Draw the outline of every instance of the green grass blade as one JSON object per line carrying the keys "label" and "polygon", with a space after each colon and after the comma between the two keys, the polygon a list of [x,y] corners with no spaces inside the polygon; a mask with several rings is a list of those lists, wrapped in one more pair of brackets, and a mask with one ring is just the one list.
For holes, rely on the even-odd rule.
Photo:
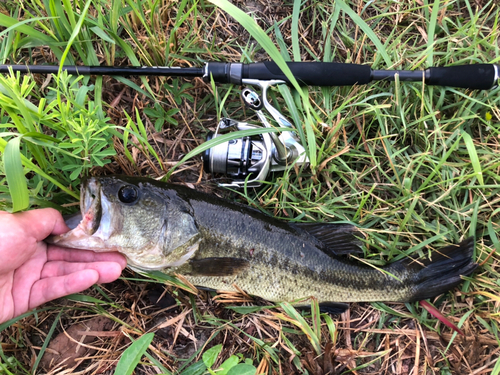
{"label": "green grass blade", "polygon": [[[55,42],[55,40],[48,36],[49,35],[44,34],[25,24],[27,22],[20,22],[17,20],[4,14],[0,13],[0,26],[8,28],[14,27],[18,32],[37,38],[49,44]],[[55,17],[50,17],[53,18]]]}
{"label": "green grass blade", "polygon": [[22,163],[21,158],[20,145],[21,137],[19,136],[10,140],[5,147],[3,157],[4,167],[9,189],[11,195],[13,206],[13,212],[14,212],[26,209],[29,205],[29,193]]}
{"label": "green grass blade", "polygon": [[495,365],[491,373],[491,375],[499,375],[500,373],[500,361],[498,360],[497,360]]}
{"label": "green grass blade", "polygon": [[338,331],[334,322],[330,315],[326,314],[322,314],[323,319],[324,319],[328,329],[330,335],[330,339],[334,346],[336,345],[337,339]]}
{"label": "green grass blade", "polygon": [[7,28],[14,27],[16,31],[27,35],[35,40],[40,41],[50,46],[52,50],[58,59],[60,59],[63,53],[61,49],[57,48],[56,45],[57,41],[45,34],[40,32],[29,26],[20,22],[13,18],[0,13],[0,25]]}
{"label": "green grass blade", "polygon": [[283,36],[279,28],[279,26],[275,21],[273,28],[275,33],[275,37],[278,44],[281,55],[285,61],[291,61],[288,51],[288,49],[283,37]]}
{"label": "green grass blade", "polygon": [[116,44],[114,40],[108,35],[106,33],[103,29],[97,26],[95,26],[90,28],[91,31],[102,39],[106,41],[111,44]]}
{"label": "green grass blade", "polygon": [[289,113],[297,130],[300,140],[303,145],[307,144],[305,136],[303,129],[301,125],[302,121],[300,117],[299,112],[291,94],[289,87],[284,85],[279,85],[278,88],[287,105]]}
{"label": "green grass blade", "polygon": [[317,299],[313,298],[311,301],[311,310],[313,326],[315,336],[319,339],[321,339],[321,316],[319,304]]}
{"label": "green grass blade", "polygon": [[293,7],[292,20],[291,33],[292,41],[292,45],[293,61],[301,61],[300,49],[299,42],[298,27],[299,19],[301,4],[301,0],[294,0]]}
{"label": "green grass blade", "polygon": [[440,7],[440,0],[435,0],[432,10],[430,21],[427,26],[427,52],[428,50],[427,59],[427,66],[432,68],[433,64],[434,48],[435,33],[436,25]]}
{"label": "green grass blade", "polygon": [[472,166],[476,176],[480,185],[484,185],[483,173],[477,151],[472,138],[468,133],[464,132],[462,136],[464,140],[466,147],[468,151]]}
{"label": "green grass blade", "polygon": [[88,0],[85,6],[80,15],[80,18],[70,37],[70,38],[60,60],[58,75],[60,75],[62,71],[64,63],[74,41],[77,37],[85,20],[86,15],[91,4],[92,4],[92,0]]}
{"label": "green grass blade", "polygon": [[[172,44],[176,38],[177,33],[178,29],[182,26],[189,15],[194,11],[196,7],[196,3],[184,14],[184,10],[187,4],[187,0],[182,0],[179,5],[179,8],[176,17],[174,26],[171,30],[170,35],[168,41],[168,45]],[[165,60],[168,61],[170,60],[169,52],[170,54],[170,49],[166,49],[166,53]]]}
{"label": "green grass blade", "polygon": [[380,40],[375,33],[371,28],[351,7],[346,4],[344,0],[336,0],[335,2],[336,6],[346,13],[354,22],[367,36],[374,44],[377,48],[377,52],[381,55],[385,62],[388,68],[392,67],[393,65],[392,61],[388,54],[384,45]]}
{"label": "green grass blade", "polygon": [[295,89],[302,93],[302,90],[279,51],[267,34],[263,31],[251,17],[240,9],[226,0],[209,0],[214,4],[222,9],[238,21],[264,49],[269,54],[270,58],[274,61],[289,80]]}
{"label": "green grass blade", "polygon": [[37,17],[35,18],[27,19],[18,23],[7,28],[1,32],[0,33],[0,38],[5,34],[14,29],[15,29],[19,30],[19,26],[29,23],[37,21],[55,18],[56,17]]}
{"label": "green grass blade", "polygon": [[31,310],[25,313],[15,317],[5,322],[0,324],[0,332],[4,331],[5,330],[19,321],[25,318],[34,314],[50,310],[54,310],[59,308],[55,307],[45,307],[43,308],[39,308]]}
{"label": "green grass blade", "polygon": [[300,314],[290,303],[285,302],[279,304],[284,310],[288,316],[288,317],[282,314],[277,314],[278,317],[291,323],[301,329],[308,338],[317,354],[320,355],[321,351],[320,337],[318,337]]}
{"label": "green grass blade", "polygon": [[115,76],[114,78],[118,81],[123,83],[130,87],[134,90],[140,93],[150,99],[154,101],[155,100],[154,96],[151,92],[147,92],[143,90],[140,86],[136,84],[132,81],[126,78],[119,76]]}
{"label": "green grass blade", "polygon": [[492,212],[492,213],[488,222],[487,227],[488,234],[496,250],[496,251],[500,253],[500,241],[498,237],[497,232],[494,228],[493,223],[492,221],[494,216],[500,214],[500,208],[499,208]]}
{"label": "green grass blade", "polygon": [[310,165],[312,170],[314,170],[317,164],[317,155],[316,150],[317,152],[316,138],[313,125],[315,122],[311,114],[309,105],[305,105],[306,113],[306,118],[305,125],[307,143],[306,143]]}
{"label": "green grass blade", "polygon": [[134,371],[137,365],[142,357],[145,353],[152,341],[154,337],[154,333],[151,332],[144,335],[134,342],[133,342],[131,346],[124,351],[114,371],[114,375],[131,375]]}
{"label": "green grass blade", "polygon": [[[66,12],[69,21],[71,25],[71,27],[75,28],[79,26],[75,26],[76,22],[76,19],[73,11],[72,2],[68,0],[62,0],[63,2],[63,7]],[[82,17],[85,18],[85,16]]]}
{"label": "green grass blade", "polygon": [[[23,155],[21,155],[22,164],[35,173],[46,179],[58,187],[67,194],[75,198],[75,199],[79,199],[79,193],[76,193],[46,173],[36,165],[34,164],[27,158]],[[0,152],[4,153],[8,143],[4,139],[0,138]]]}
{"label": "green grass blade", "polygon": [[51,326],[38,355],[32,369],[32,373],[35,374],[39,364],[52,337],[56,327],[59,322],[60,317],[64,310],[61,310],[55,318],[53,323]]}

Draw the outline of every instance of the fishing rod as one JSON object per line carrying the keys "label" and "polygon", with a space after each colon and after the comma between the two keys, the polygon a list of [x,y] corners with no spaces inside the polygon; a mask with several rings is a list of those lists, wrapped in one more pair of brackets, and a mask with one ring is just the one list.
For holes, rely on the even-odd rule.
{"label": "fishing rod", "polygon": [[[308,86],[341,86],[366,84],[373,81],[394,80],[397,73],[400,81],[423,82],[428,85],[447,86],[469,89],[492,89],[497,85],[500,78],[500,66],[493,64],[482,64],[462,65],[446,67],[432,67],[425,70],[412,71],[408,70],[374,70],[366,65],[328,62],[287,62],[288,67],[299,83]],[[124,67],[108,66],[63,66],[62,69],[72,75],[151,76],[185,77],[190,78],[201,77],[208,82],[212,76],[215,83],[233,83],[239,85],[245,84],[244,80],[281,80],[288,84],[291,84],[276,63],[269,61],[247,64],[237,63],[207,62],[204,67],[167,67],[157,66],[149,67],[145,66],[141,67],[131,66]],[[60,66],[48,65],[0,65],[0,73],[8,73],[10,68],[15,72],[45,74],[57,74]]]}
{"label": "fishing rod", "polygon": [[[200,77],[208,83],[212,78],[215,83],[231,83],[239,85],[256,86],[261,89],[261,95],[249,88],[244,88],[240,94],[246,106],[255,112],[262,125],[261,126],[226,118],[221,119],[215,132],[208,132],[207,141],[213,139],[230,130],[240,131],[253,129],[272,128],[263,110],[265,108],[279,126],[294,129],[292,123],[267,101],[267,91],[272,85],[291,84],[276,63],[268,61],[248,64],[237,63],[208,62],[202,67],[126,67],[104,66],[63,66],[62,70],[74,75],[145,76]],[[493,64],[479,64],[444,67],[432,67],[425,70],[412,71],[404,70],[374,70],[366,65],[326,62],[287,62],[288,67],[299,84],[310,86],[342,86],[367,84],[373,81],[394,81],[398,75],[400,81],[423,82],[427,85],[448,86],[469,89],[487,90],[497,87],[500,83],[500,66]],[[265,133],[251,137],[247,136],[224,142],[205,151],[202,156],[205,170],[210,173],[220,173],[229,176],[233,181],[219,185],[233,188],[258,187],[266,180],[270,173],[284,170],[288,165],[307,166],[309,162],[305,149],[294,131],[285,131],[278,135],[274,133]],[[10,69],[15,72],[45,74],[57,74],[60,66],[40,65],[0,65],[0,73],[8,73]]]}

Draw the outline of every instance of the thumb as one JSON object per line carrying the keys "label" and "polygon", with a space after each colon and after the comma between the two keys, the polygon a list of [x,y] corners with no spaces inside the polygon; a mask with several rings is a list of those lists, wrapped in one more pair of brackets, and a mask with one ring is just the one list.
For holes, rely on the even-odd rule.
{"label": "thumb", "polygon": [[37,241],[41,241],[51,234],[59,234],[67,232],[69,229],[66,225],[60,212],[52,208],[45,208],[43,209],[39,209],[27,211],[15,214],[18,224],[25,228],[26,233],[34,237]]}

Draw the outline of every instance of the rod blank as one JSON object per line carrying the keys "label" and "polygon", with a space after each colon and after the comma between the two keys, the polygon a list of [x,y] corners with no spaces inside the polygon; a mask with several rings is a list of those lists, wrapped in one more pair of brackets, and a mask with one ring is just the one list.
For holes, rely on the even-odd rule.
{"label": "rod blank", "polygon": [[[204,73],[204,69],[195,67],[161,67],[157,66],[151,67],[139,67],[129,66],[125,67],[105,66],[63,66],[63,70],[73,75],[97,75],[120,76],[159,76],[182,77],[202,77]],[[0,65],[0,73],[8,73],[10,68],[15,72],[39,74],[57,74],[59,70],[59,66],[49,65]]]}

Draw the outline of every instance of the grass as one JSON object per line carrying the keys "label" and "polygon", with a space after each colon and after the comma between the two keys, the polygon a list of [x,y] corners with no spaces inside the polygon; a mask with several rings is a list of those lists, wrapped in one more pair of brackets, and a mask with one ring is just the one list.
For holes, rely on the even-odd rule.
{"label": "grass", "polygon": [[[500,90],[471,91],[403,82],[369,84],[365,86],[273,90],[272,103],[303,129],[303,140],[313,161],[311,169],[292,169],[276,175],[259,189],[233,192],[216,187],[220,177],[204,173],[199,159],[191,156],[174,170],[175,165],[204,141],[207,130],[214,130],[220,116],[254,120],[239,99],[240,87],[213,87],[199,79],[72,77],[62,74],[49,77],[9,75],[0,76],[0,150],[4,162],[0,166],[0,209],[11,210],[51,206],[68,213],[75,209],[81,176],[88,173],[95,175],[118,173],[164,177],[169,173],[169,180],[249,204],[285,220],[355,222],[367,235],[364,260],[377,266],[409,256],[425,256],[431,250],[475,235],[477,243],[475,256],[482,268],[458,288],[430,301],[466,334],[460,338],[417,304],[351,304],[350,310],[339,317],[312,312],[300,314],[288,305],[254,307],[248,296],[228,294],[215,299],[204,291],[192,296],[178,279],[156,281],[126,271],[122,280],[55,302],[20,320],[0,325],[0,373],[31,374],[45,348],[47,340],[76,323],[98,315],[111,319],[111,334],[96,331],[91,346],[98,350],[85,356],[77,370],[81,374],[112,373],[120,360],[122,366],[136,367],[136,373],[230,373],[232,367],[247,365],[268,373],[395,373],[428,374],[499,373],[499,305],[500,145]],[[0,63],[147,65],[200,66],[203,61],[252,61],[269,59],[365,63],[376,69],[423,69],[430,66],[500,62],[498,22],[500,10],[494,1],[384,1],[288,2],[276,7],[258,2],[235,2],[263,29],[251,35],[229,15],[208,1],[103,1],[19,0],[0,4]],[[155,303],[163,292],[163,282],[173,305],[162,307]]]}

